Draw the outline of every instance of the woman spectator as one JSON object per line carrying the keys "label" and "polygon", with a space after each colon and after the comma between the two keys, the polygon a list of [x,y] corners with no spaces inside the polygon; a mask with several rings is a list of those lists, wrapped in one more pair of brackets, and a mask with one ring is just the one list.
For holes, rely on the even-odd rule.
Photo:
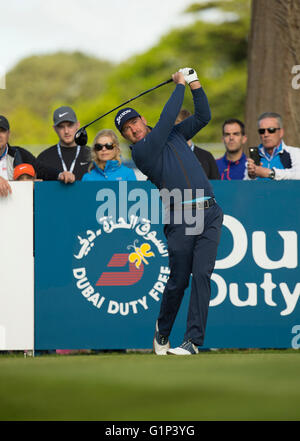
{"label": "woman spectator", "polygon": [[89,171],[82,176],[82,181],[104,181],[108,180],[112,181],[116,180],[119,181],[124,180],[128,181],[137,180],[134,171],[122,164],[121,155],[118,138],[113,130],[107,129],[99,131],[95,138],[92,147],[92,159],[93,161],[89,168]]}

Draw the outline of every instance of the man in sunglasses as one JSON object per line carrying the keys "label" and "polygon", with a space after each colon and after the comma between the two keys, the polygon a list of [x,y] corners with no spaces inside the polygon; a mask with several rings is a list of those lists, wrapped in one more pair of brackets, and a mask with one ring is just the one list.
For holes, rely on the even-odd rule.
{"label": "man in sunglasses", "polygon": [[277,113],[273,112],[266,112],[259,116],[258,121],[258,132],[260,137],[261,143],[259,146],[259,153],[261,161],[261,165],[255,165],[254,161],[249,157],[247,166],[248,170],[248,175],[250,179],[273,179],[277,180],[300,179],[300,149],[286,145],[283,140],[284,132],[282,120],[281,116]]}
{"label": "man in sunglasses", "polygon": [[[163,293],[159,316],[155,326],[153,345],[154,352],[158,355],[193,355],[198,353],[198,346],[203,346],[210,296],[210,279],[215,263],[223,218],[223,211],[216,202],[212,186],[197,158],[186,142],[191,139],[209,122],[211,116],[207,98],[195,71],[189,68],[184,68],[173,74],[172,79],[176,86],[162,111],[158,122],[153,128],[148,126],[145,118],[132,108],[121,109],[115,117],[115,125],[124,137],[131,142],[132,156],[136,165],[161,192],[163,203],[170,216],[164,227],[164,231],[168,245],[170,275]],[[191,291],[185,336],[180,346],[171,349],[169,339],[185,290],[189,285],[192,273]],[[186,84],[188,84],[192,94],[194,105],[194,114],[177,124],[176,119],[182,107]],[[176,214],[183,212],[191,214],[202,221],[201,229],[189,231],[189,223],[185,216],[180,222],[176,222]],[[181,200],[167,203],[162,194],[174,191],[181,195]],[[197,197],[198,189],[202,189],[203,197]],[[186,193],[190,194],[189,200],[184,197]]]}
{"label": "man in sunglasses", "polygon": [[62,106],[54,111],[53,118],[53,127],[59,139],[58,143],[48,148],[40,153],[37,159],[41,162],[56,169],[60,172],[59,179],[67,183],[71,183],[77,180],[81,180],[82,176],[87,172],[91,159],[91,154],[89,146],[78,146],[74,139],[76,132],[79,128],[80,124],[73,109],[67,106]]}

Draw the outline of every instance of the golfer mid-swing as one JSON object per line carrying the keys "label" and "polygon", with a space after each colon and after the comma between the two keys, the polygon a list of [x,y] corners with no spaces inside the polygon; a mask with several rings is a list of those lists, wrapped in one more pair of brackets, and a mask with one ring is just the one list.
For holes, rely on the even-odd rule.
{"label": "golfer mid-swing", "polygon": [[[171,76],[176,86],[164,108],[157,124],[152,128],[148,126],[145,118],[132,108],[122,108],[115,117],[115,125],[124,137],[131,142],[132,156],[136,165],[159,190],[165,189],[170,192],[176,188],[183,194],[188,189],[192,196],[187,202],[182,195],[181,203],[169,204],[170,221],[164,226],[164,232],[167,239],[169,257],[170,275],[163,294],[159,315],[156,325],[153,345],[155,353],[159,355],[173,354],[178,355],[189,355],[198,353],[198,346],[203,346],[211,291],[210,286],[211,275],[215,264],[223,217],[222,210],[215,200],[213,190],[198,160],[186,142],[195,136],[210,120],[210,111],[207,99],[195,71],[185,67]],[[189,284],[192,273],[191,295],[189,305],[186,330],[182,345],[170,350],[169,337],[185,291]],[[190,86],[194,103],[194,114],[175,126],[175,121],[183,103],[186,82]],[[190,222],[186,223],[184,215],[181,223],[175,222],[176,210],[190,210],[193,219],[202,218],[202,229],[196,228],[191,235]],[[198,190],[202,190],[202,198],[197,198]]]}

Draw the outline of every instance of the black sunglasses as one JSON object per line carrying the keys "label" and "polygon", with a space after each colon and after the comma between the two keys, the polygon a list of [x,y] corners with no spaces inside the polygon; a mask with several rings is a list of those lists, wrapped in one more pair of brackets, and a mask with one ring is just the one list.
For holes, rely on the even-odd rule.
{"label": "black sunglasses", "polygon": [[106,147],[106,149],[111,150],[115,147],[115,144],[114,143],[110,143],[102,144],[98,143],[94,145],[94,149],[98,151],[100,151],[104,148],[102,147]]}
{"label": "black sunglasses", "polygon": [[273,134],[277,131],[275,130],[280,130],[280,128],[276,128],[270,127],[271,128],[266,128],[266,129],[262,128],[258,129],[258,133],[260,134],[264,134],[266,130],[269,132],[267,133]]}

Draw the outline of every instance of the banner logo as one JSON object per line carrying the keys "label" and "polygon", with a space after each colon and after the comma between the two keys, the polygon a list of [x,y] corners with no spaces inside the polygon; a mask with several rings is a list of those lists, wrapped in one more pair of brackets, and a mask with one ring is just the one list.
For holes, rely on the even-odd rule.
{"label": "banner logo", "polygon": [[[115,222],[109,217],[101,217],[101,227],[95,231],[90,229],[86,231],[86,237],[77,236],[77,248],[79,241],[80,248],[74,254],[73,277],[77,290],[90,305],[109,314],[119,314],[125,316],[131,314],[136,314],[147,309],[160,300],[170,273],[168,266],[168,254],[166,245],[157,235],[157,231],[151,229],[150,220],[144,218],[140,222],[137,217],[132,215],[128,224],[122,217]],[[137,299],[132,297],[131,286],[140,284],[142,296]],[[128,233],[128,241],[124,240],[124,228]],[[101,268],[97,265],[105,260],[105,266]]]}

